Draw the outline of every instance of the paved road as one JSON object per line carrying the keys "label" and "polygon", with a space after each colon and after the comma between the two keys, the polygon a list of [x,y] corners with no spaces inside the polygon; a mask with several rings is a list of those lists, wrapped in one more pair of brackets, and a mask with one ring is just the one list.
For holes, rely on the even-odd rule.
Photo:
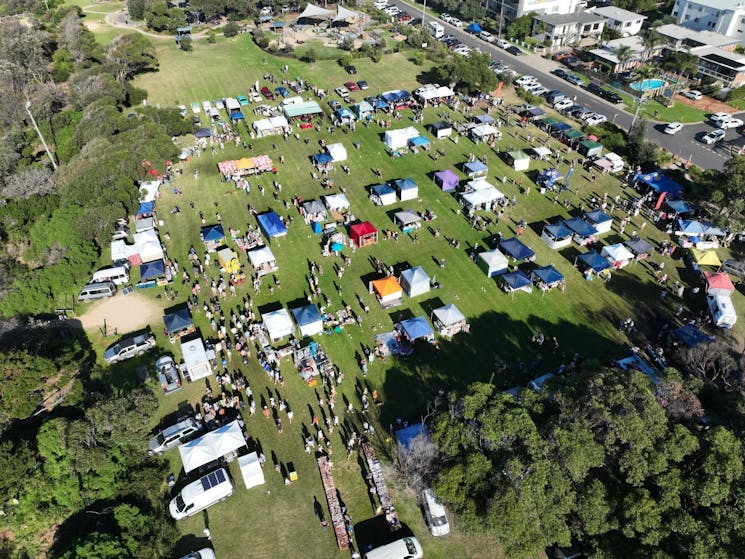
{"label": "paved road", "polygon": [[[466,32],[462,29],[440,21],[446,29],[446,33],[456,36],[460,42],[472,47],[477,47],[483,52],[488,52],[493,59],[502,61],[510,66],[519,74],[527,74],[535,76],[543,86],[550,90],[557,89],[576,99],[577,103],[605,116],[626,130],[630,128],[633,118],[633,114],[592,94],[585,90],[551,74],[550,70],[561,65],[536,55],[515,56],[498,47],[489,44]],[[709,123],[703,123],[686,125],[681,131],[674,135],[663,134],[664,124],[648,125],[648,139],[658,145],[666,148],[673,154],[683,159],[691,159],[693,163],[703,168],[721,169],[730,156],[731,148],[739,149],[745,146],[745,138],[740,132],[733,129],[727,130],[727,135],[724,141],[711,146],[704,145],[695,138],[713,129]],[[401,0],[388,0],[393,4],[417,17],[421,17],[421,7],[417,8]]]}

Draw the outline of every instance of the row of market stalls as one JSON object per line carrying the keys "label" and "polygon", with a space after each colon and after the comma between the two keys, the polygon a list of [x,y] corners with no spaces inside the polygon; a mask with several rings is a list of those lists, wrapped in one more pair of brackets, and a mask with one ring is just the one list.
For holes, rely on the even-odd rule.
{"label": "row of market stalls", "polygon": [[375,205],[382,206],[394,205],[398,200],[403,201],[414,200],[419,197],[419,189],[417,184],[412,178],[403,178],[392,181],[389,185],[385,183],[374,185],[370,188],[370,199]]}
{"label": "row of market stalls", "polygon": [[266,172],[276,172],[272,159],[269,156],[263,155],[251,157],[246,157],[236,160],[228,160],[217,163],[218,170],[226,180],[236,180],[241,177],[259,174]]}

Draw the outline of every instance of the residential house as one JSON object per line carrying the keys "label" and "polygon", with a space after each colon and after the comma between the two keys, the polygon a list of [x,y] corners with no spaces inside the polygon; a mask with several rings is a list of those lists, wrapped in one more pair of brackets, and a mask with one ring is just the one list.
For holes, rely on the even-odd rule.
{"label": "residential house", "polygon": [[679,25],[696,30],[705,30],[712,31],[736,38],[745,45],[745,2],[741,0],[676,0],[671,14],[676,17]]}
{"label": "residential house", "polygon": [[588,12],[579,12],[571,14],[536,15],[533,19],[533,36],[539,40],[554,47],[558,46],[596,43],[600,38],[606,21],[604,17]]}
{"label": "residential house", "polygon": [[524,15],[532,13],[539,14],[568,14],[576,12],[586,6],[586,0],[486,0],[486,10],[489,15],[496,17],[501,15],[506,21],[510,22]]}
{"label": "residential house", "polygon": [[697,47],[706,46],[711,46],[731,51],[739,44],[739,40],[735,38],[712,31],[704,30],[695,30],[675,24],[666,24],[655,28],[658,34],[665,40],[667,45],[674,50],[686,50]]}
{"label": "residential house", "polygon": [[[607,41],[598,48],[592,49],[587,51],[593,58],[610,69],[611,73],[616,74],[623,72],[632,70],[637,67],[642,65],[649,59],[660,55],[665,46],[658,46],[651,50],[647,50],[642,40],[637,34],[633,36]],[[630,58],[623,62],[618,59],[615,52],[620,48],[626,46],[630,48]]]}
{"label": "residential house", "polygon": [[644,20],[647,20],[646,16],[616,7],[612,6],[605,6],[592,9],[594,13],[600,15],[606,19],[605,27],[616,31],[622,37],[627,37],[637,35],[641,30]]}

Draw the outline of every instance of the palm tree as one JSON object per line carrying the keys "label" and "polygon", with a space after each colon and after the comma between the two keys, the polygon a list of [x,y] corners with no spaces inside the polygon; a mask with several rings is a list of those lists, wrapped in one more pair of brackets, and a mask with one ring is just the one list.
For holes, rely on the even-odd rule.
{"label": "palm tree", "polygon": [[641,31],[639,35],[644,46],[643,58],[645,61],[649,58],[656,47],[663,43],[663,39],[657,31],[653,28],[649,28]]}
{"label": "palm tree", "polygon": [[628,45],[623,45],[614,50],[614,54],[618,61],[617,69],[615,73],[616,77],[617,77],[620,70],[624,68],[625,64],[632,58],[633,54],[632,48]]}

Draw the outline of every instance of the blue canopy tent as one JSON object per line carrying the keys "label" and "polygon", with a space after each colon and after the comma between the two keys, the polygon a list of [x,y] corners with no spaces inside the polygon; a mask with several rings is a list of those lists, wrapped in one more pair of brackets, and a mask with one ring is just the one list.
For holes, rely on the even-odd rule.
{"label": "blue canopy tent", "polygon": [[408,141],[411,146],[418,147],[428,146],[430,143],[428,139],[426,137],[422,136],[419,136],[412,138]]}
{"label": "blue canopy tent", "polygon": [[531,271],[531,280],[540,285],[542,282],[549,289],[557,286],[563,282],[565,278],[553,265],[549,265],[537,268]]}
{"label": "blue canopy tent", "polygon": [[354,115],[352,111],[347,108],[343,107],[336,110],[335,115],[336,119],[341,122],[350,121],[354,119]]}
{"label": "blue canopy tent", "polygon": [[638,173],[634,175],[632,182],[639,182],[646,185],[656,192],[666,194],[671,198],[675,198],[683,192],[684,187],[672,179],[658,171],[646,174]]}
{"label": "blue canopy tent", "polygon": [[389,103],[384,100],[384,99],[379,98],[374,100],[374,106],[375,110],[378,110],[385,109],[389,108]]}
{"label": "blue canopy tent", "polygon": [[572,231],[576,235],[583,238],[590,237],[597,234],[597,229],[582,218],[576,217],[564,221],[564,225]]}
{"label": "blue canopy tent", "polygon": [[410,92],[405,90],[398,90],[386,92],[381,95],[381,98],[390,104],[394,104],[403,102],[408,101],[411,97]]}
{"label": "blue canopy tent", "polygon": [[291,310],[302,336],[312,336],[323,332],[323,323],[321,315],[316,305],[312,304],[292,309]]}
{"label": "blue canopy tent", "polygon": [[710,235],[720,237],[725,236],[725,232],[711,223],[693,220],[678,219],[678,227],[677,234],[683,234],[691,236]]}
{"label": "blue canopy tent", "polygon": [[398,443],[408,450],[413,441],[419,436],[423,436],[426,440],[430,440],[430,434],[425,424],[420,422],[397,430],[396,429],[395,434]]}
{"label": "blue canopy tent", "polygon": [[607,258],[603,257],[598,251],[590,251],[589,252],[582,254],[578,257],[579,262],[581,263],[586,270],[591,270],[596,273],[599,273],[611,268],[612,265]]}
{"label": "blue canopy tent", "polygon": [[410,178],[403,179],[398,179],[394,181],[395,187],[398,192],[400,200],[402,201],[414,199],[418,198],[418,187],[414,180]]}
{"label": "blue canopy tent", "polygon": [[219,245],[223,243],[225,239],[224,231],[222,225],[219,224],[215,225],[210,225],[201,228],[201,236],[204,243],[209,250],[213,250]]}
{"label": "blue canopy tent", "polygon": [[165,266],[164,262],[161,258],[160,260],[151,261],[140,265],[140,274],[142,282],[153,279],[157,278],[165,274]]}
{"label": "blue canopy tent", "polygon": [[667,208],[674,212],[678,214],[687,214],[692,212],[692,208],[685,201],[681,200],[670,200],[665,203]]}
{"label": "blue canopy tent", "polygon": [[473,120],[478,123],[481,124],[492,124],[496,121],[495,120],[491,115],[484,113],[476,116]]}
{"label": "blue canopy tent", "polygon": [[318,165],[322,165],[330,163],[333,161],[333,157],[329,154],[324,152],[325,153],[320,153],[312,155],[314,164]]}
{"label": "blue canopy tent", "polygon": [[467,31],[472,33],[477,34],[482,32],[482,28],[480,26],[477,22],[472,22],[466,29]]}
{"label": "blue canopy tent", "polygon": [[504,274],[499,276],[503,288],[506,292],[511,293],[518,290],[530,293],[532,292],[532,283],[529,277],[521,270],[516,270],[518,271]]}
{"label": "blue canopy tent", "polygon": [[499,244],[499,248],[504,252],[505,252],[515,260],[520,261],[532,261],[535,257],[534,251],[515,237],[502,240]]}
{"label": "blue canopy tent", "polygon": [[419,316],[409,319],[403,320],[399,325],[399,330],[411,343],[419,339],[424,339],[431,342],[434,338],[434,331],[424,317]]}
{"label": "blue canopy tent", "polygon": [[484,175],[488,172],[488,168],[485,164],[480,161],[472,161],[464,164],[464,171],[469,177],[473,178],[478,175]]}
{"label": "blue canopy tent", "polygon": [[242,112],[238,111],[234,112],[233,111],[230,115],[231,120],[233,121],[242,120],[245,118]]}
{"label": "blue canopy tent", "polygon": [[212,135],[210,129],[206,128],[200,128],[196,130],[195,135],[196,138],[208,138]]}
{"label": "blue canopy tent", "polygon": [[541,234],[541,238],[550,248],[555,249],[563,248],[570,245],[573,234],[571,230],[566,227],[562,222],[545,225]]}
{"label": "blue canopy tent", "polygon": [[154,212],[154,205],[155,205],[153,201],[146,202],[140,202],[138,208],[136,215],[139,216],[151,216]]}
{"label": "blue canopy tent", "polygon": [[165,332],[170,336],[193,328],[193,321],[190,312],[188,308],[182,308],[164,315]]}
{"label": "blue canopy tent", "polygon": [[601,209],[597,209],[586,212],[584,216],[588,223],[590,223],[596,230],[597,234],[609,232],[612,226],[613,220],[612,216],[608,215]]}
{"label": "blue canopy tent", "polygon": [[275,211],[270,211],[263,214],[258,215],[257,219],[258,219],[260,225],[267,237],[271,238],[283,236],[287,234],[287,228]]}
{"label": "blue canopy tent", "polygon": [[371,104],[367,101],[363,101],[352,106],[352,110],[358,119],[365,118],[370,118],[371,114],[374,110]]}
{"label": "blue canopy tent", "polygon": [[704,333],[694,325],[689,324],[672,331],[672,335],[682,343],[688,347],[692,348],[704,343],[708,343],[714,340],[715,338]]}
{"label": "blue canopy tent", "polygon": [[556,133],[558,134],[572,129],[571,125],[564,122],[557,122],[552,124],[551,124],[549,128],[552,133]]}

